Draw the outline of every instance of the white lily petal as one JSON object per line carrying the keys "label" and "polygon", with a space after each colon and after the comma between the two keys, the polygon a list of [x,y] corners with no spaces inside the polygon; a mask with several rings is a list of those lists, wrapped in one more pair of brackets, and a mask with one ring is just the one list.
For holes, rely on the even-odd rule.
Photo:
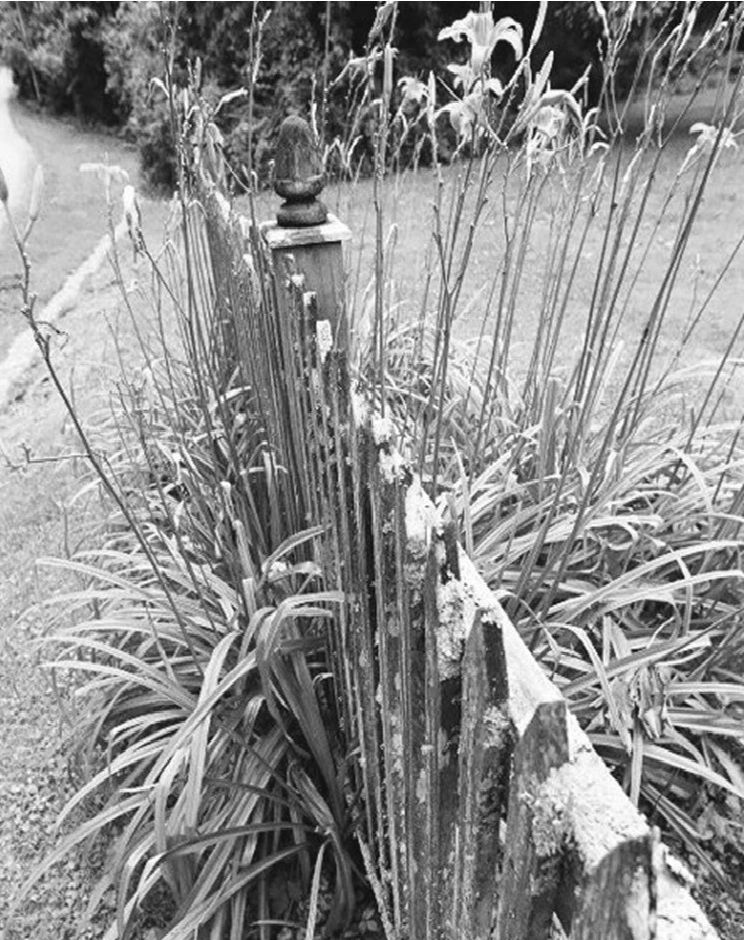
{"label": "white lily petal", "polygon": [[497,21],[491,32],[490,41],[491,51],[499,41],[507,42],[512,47],[517,59],[521,59],[523,54],[523,33],[522,26],[515,20],[509,17],[505,17]]}
{"label": "white lily petal", "polygon": [[417,78],[410,76],[405,76],[398,80],[397,86],[402,90],[402,104],[412,103],[419,106],[426,100],[428,93],[428,88],[426,84]]}
{"label": "white lily petal", "polygon": [[565,121],[566,117],[565,113],[555,106],[549,105],[544,105],[538,111],[533,121],[534,128],[551,140],[558,137]]}
{"label": "white lily petal", "polygon": [[689,129],[689,134],[709,134],[715,131],[714,126],[707,124],[703,122],[695,122]]}
{"label": "white lily petal", "polygon": [[[451,39],[456,42],[460,41],[464,38],[472,43],[475,32],[475,24],[477,16],[483,16],[484,14],[476,14],[474,11],[469,11],[465,18],[453,21],[451,25],[440,30],[438,37],[438,42],[447,39]],[[490,14],[486,14],[490,18]]]}
{"label": "white lily petal", "polygon": [[455,76],[453,83],[455,89],[462,88],[465,93],[469,92],[475,82],[476,76],[469,64],[461,65],[451,64],[447,66],[447,70]]}

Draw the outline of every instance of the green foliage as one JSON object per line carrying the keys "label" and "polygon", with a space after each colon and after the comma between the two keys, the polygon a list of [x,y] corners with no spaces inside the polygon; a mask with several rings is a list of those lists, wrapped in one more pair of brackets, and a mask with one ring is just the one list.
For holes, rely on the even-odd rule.
{"label": "green foliage", "polygon": [[0,11],[0,53],[14,71],[20,83],[21,91],[29,97],[36,94],[58,112],[73,111],[79,119],[111,122],[114,117],[112,100],[106,90],[106,77],[102,39],[104,24],[116,8],[117,3],[84,3],[53,2],[42,4],[3,4]]}
{"label": "green foliage", "polygon": [[[369,104],[380,92],[382,72],[379,62],[372,70],[369,101],[346,78],[335,84],[355,58],[364,55],[367,34],[375,18],[375,4],[344,2],[332,3],[330,24],[325,22],[326,8],[323,3],[181,3],[177,4],[56,2],[41,4],[4,4],[0,9],[0,53],[13,68],[25,97],[35,96],[58,111],[73,110],[81,119],[118,123],[138,143],[145,177],[156,187],[172,188],[177,177],[171,113],[149,83],[165,74],[166,59],[171,60],[171,79],[179,89],[189,84],[189,66],[200,58],[203,81],[216,98],[241,86],[252,88],[253,103],[237,102],[222,112],[219,121],[225,152],[238,174],[251,165],[265,181],[272,146],[279,123],[291,111],[306,115],[316,106],[319,133],[328,148],[338,141],[369,172],[375,144],[375,121]],[[395,17],[396,79],[409,74],[425,78],[429,70],[445,78],[446,53],[435,37],[453,16],[464,15],[471,4],[401,3]],[[572,56],[559,52],[555,75],[569,88],[589,62],[596,62],[597,17],[591,4],[551,4],[547,28],[558,51],[565,49],[569,40],[576,45]],[[406,161],[430,161],[432,157],[418,128],[402,129],[403,141],[396,154]],[[337,144],[330,161],[331,171],[348,171]],[[509,12],[529,22],[536,12],[532,3]],[[450,147],[445,139],[442,154]]]}
{"label": "green foliage", "polygon": [[[478,54],[476,22],[455,24],[467,52],[459,95],[435,113],[456,130],[462,169],[435,196],[427,272],[428,308],[375,304],[360,367],[397,420],[403,446],[506,609],[628,791],[696,850],[695,801],[702,785],[729,795],[738,807],[744,798],[739,709],[744,692],[740,677],[743,532],[740,413],[721,414],[739,362],[732,356],[743,321],[732,322],[729,349],[705,371],[681,372],[709,301],[693,304],[687,324],[665,350],[662,342],[680,268],[704,193],[724,149],[732,147],[733,103],[715,116],[716,126],[694,125],[697,138],[685,152],[674,151],[675,129],[646,127],[631,146],[623,140],[627,104],[604,131],[573,96],[551,89],[550,57],[536,73],[524,59],[500,92],[490,59]],[[717,23],[702,43],[691,38],[690,19],[672,20],[657,32],[637,63],[647,114],[663,111],[672,82],[688,68],[698,76],[690,101],[741,36],[741,11],[729,23]],[[473,244],[481,238],[492,244],[494,275],[486,282],[480,335],[467,345],[460,341],[463,284],[472,273]],[[661,217],[674,205],[682,207],[672,250],[648,295],[638,289],[656,249],[661,218],[648,216],[662,161],[675,161],[657,201]],[[612,23],[600,101],[613,100],[627,36],[634,36],[629,10]],[[634,306],[644,312],[630,350],[621,349],[622,322]],[[394,277],[394,256],[383,253],[375,278]],[[500,201],[493,229],[484,225],[493,191]],[[724,272],[740,254],[739,240],[720,264]],[[691,418],[681,403],[688,394],[697,403]],[[391,295],[386,282],[374,297]],[[506,120],[512,96],[515,117]]]}
{"label": "green foliage", "polygon": [[[681,206],[676,237],[632,354],[624,359],[614,343],[657,235],[659,218],[643,229],[648,198],[672,136],[649,123],[629,154],[623,143],[623,110],[603,129],[575,95],[551,88],[551,59],[531,65],[517,25],[499,24],[518,62],[501,72],[489,21],[490,50],[476,54],[477,28],[450,36],[467,44],[457,65],[462,84],[438,107],[436,82],[420,83],[417,110],[405,113],[402,100],[379,96],[392,88],[391,23],[376,33],[357,85],[339,86],[358,107],[339,153],[372,140],[376,187],[384,185],[386,147],[395,152],[411,119],[437,162],[440,125],[449,123],[462,164],[448,193],[442,177],[431,227],[433,248],[419,323],[387,308],[385,247],[379,199],[374,308],[358,379],[398,425],[403,449],[522,632],[627,790],[694,846],[696,794],[701,785],[744,799],[740,753],[730,743],[741,740],[742,467],[741,425],[720,423],[717,405],[731,369],[731,347],[715,367],[692,418],[676,418],[676,366],[709,302],[699,305],[669,364],[658,363],[661,332],[707,182],[732,132],[733,104],[688,149],[660,206]],[[295,382],[305,381],[286,367],[295,337],[274,329],[271,277],[255,244],[250,285],[239,284],[230,260],[208,252],[199,207],[182,188],[180,231],[157,263],[145,248],[161,345],[139,377],[124,376],[121,407],[110,430],[104,478],[115,503],[107,544],[71,565],[87,582],[68,602],[77,622],[53,633],[58,666],[91,676],[81,689],[92,704],[87,737],[106,744],[109,762],[75,795],[69,810],[99,791],[103,806],[67,838],[48,864],[95,832],[115,833],[115,861],[99,887],[118,886],[120,927],[131,927],[156,890],[169,900],[169,940],[203,929],[239,938],[248,924],[277,915],[266,898],[287,879],[317,898],[321,873],[333,876],[332,928],[347,921],[354,901],[345,768],[325,625],[343,598],[326,589],[316,560],[321,529],[305,529],[317,494]],[[222,104],[228,116],[223,147],[250,152],[257,133],[238,99],[227,100],[196,71],[187,90],[188,63],[177,55],[170,83],[157,87],[165,107],[142,132],[157,150],[176,111],[184,165],[194,155],[221,172],[215,117]],[[488,233],[498,253],[477,351],[463,351],[457,339],[459,308],[476,238],[496,179],[501,187],[503,239]],[[105,40],[121,56],[141,46],[142,62],[131,85],[125,69],[110,76],[130,121],[153,116],[144,78],[159,52],[153,9],[121,5],[121,19],[136,24]],[[672,74],[706,50],[690,40],[684,19],[660,34],[662,82],[647,88],[648,114],[661,113]],[[320,32],[302,37],[298,62],[279,46],[285,23],[261,45],[300,77],[290,93],[306,105]],[[209,17],[221,48],[231,49],[249,11],[196,9],[186,4],[182,29],[204,35]],[[271,126],[270,84],[259,70],[252,92],[261,134]],[[720,54],[741,35],[740,19],[714,29],[704,42]],[[607,62],[617,69],[631,24],[620,17],[608,39]],[[531,307],[537,311],[522,362],[515,366],[516,336]],[[251,334],[229,317],[242,302],[257,305]],[[613,68],[604,77],[598,99],[616,105]],[[583,318],[580,343],[568,325],[578,297]],[[603,246],[599,260],[583,252],[589,242]],[[203,73],[221,68],[204,50]],[[288,22],[301,11],[281,5]],[[180,335],[167,336],[171,315]],[[133,30],[142,42],[125,46]]]}
{"label": "green foliage", "polygon": [[[140,336],[144,366],[139,374],[123,373],[118,408],[95,432],[99,483],[113,504],[103,544],[63,565],[84,583],[63,599],[63,612],[47,640],[51,668],[77,675],[88,708],[79,733],[92,753],[105,753],[105,761],[79,788],[62,813],[60,826],[81,806],[94,811],[65,836],[33,880],[83,842],[102,834],[111,846],[109,862],[91,898],[91,912],[114,886],[118,899],[116,928],[123,937],[143,923],[144,912],[157,908],[171,940],[205,929],[239,938],[254,921],[292,919],[315,871],[328,887],[323,921],[331,932],[347,922],[355,904],[343,769],[346,756],[336,733],[335,696],[329,682],[327,622],[342,598],[324,589],[314,557],[320,530],[293,528],[292,493],[276,460],[250,388],[237,372],[224,372],[213,355],[223,325],[206,286],[212,277],[202,247],[203,214],[182,204],[184,225],[172,232],[171,250],[158,262],[146,251],[153,277],[151,299],[157,338]],[[109,168],[106,191],[111,194],[117,174]],[[293,885],[294,907],[287,900],[286,884]]]}

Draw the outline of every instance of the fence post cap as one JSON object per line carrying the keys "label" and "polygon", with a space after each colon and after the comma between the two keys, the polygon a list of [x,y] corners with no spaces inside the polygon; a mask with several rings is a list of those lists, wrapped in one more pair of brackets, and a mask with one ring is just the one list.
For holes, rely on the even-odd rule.
{"label": "fence post cap", "polygon": [[275,152],[274,171],[274,189],[285,201],[277,212],[277,223],[284,227],[300,227],[320,225],[326,221],[328,214],[325,205],[317,199],[325,184],[325,177],[322,158],[309,124],[302,118],[296,115],[289,115],[280,126]]}
{"label": "fence post cap", "polygon": [[273,249],[285,248],[289,249],[300,246],[317,245],[339,243],[350,240],[351,236],[350,229],[333,214],[328,211],[326,221],[320,224],[295,228],[286,227],[279,222],[270,221],[261,223],[260,228],[261,233],[269,247]]}

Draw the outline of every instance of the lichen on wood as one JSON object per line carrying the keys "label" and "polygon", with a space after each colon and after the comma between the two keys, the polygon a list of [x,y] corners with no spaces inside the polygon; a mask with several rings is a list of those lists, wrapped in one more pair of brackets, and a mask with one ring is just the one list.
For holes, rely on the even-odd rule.
{"label": "lichen on wood", "polygon": [[572,799],[572,789],[562,773],[563,768],[556,768],[551,771],[546,780],[539,782],[533,778],[524,781],[524,789],[520,794],[520,800],[530,807],[532,818],[532,841],[538,857],[544,857],[560,854],[571,830],[570,821],[570,806]]}

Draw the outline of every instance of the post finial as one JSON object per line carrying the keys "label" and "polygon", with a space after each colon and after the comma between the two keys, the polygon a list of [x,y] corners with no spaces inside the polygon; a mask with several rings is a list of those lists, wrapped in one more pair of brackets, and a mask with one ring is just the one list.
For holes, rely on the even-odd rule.
{"label": "post finial", "polygon": [[276,146],[274,168],[274,189],[285,201],[277,212],[277,223],[283,227],[299,227],[323,224],[327,220],[328,214],[325,205],[316,198],[324,188],[325,180],[321,156],[308,123],[299,116],[290,115],[283,122],[280,128]]}

